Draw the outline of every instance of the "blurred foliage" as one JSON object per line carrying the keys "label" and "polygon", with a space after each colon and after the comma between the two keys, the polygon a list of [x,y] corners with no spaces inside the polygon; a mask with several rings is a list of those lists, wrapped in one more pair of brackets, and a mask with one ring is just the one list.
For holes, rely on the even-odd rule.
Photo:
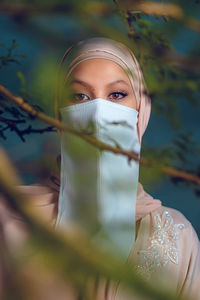
{"label": "blurred foliage", "polygon": [[7,53],[3,55],[0,56],[0,69],[6,66],[10,63],[13,63],[20,64],[19,58],[25,58],[27,57],[22,54],[19,54],[13,53],[14,49],[19,45],[16,41],[17,40],[12,40],[12,42],[11,46],[8,46],[4,44],[0,44],[0,47],[4,49]]}
{"label": "blurred foliage", "polygon": [[[130,47],[135,54],[143,70],[149,93],[151,97],[153,112],[162,115],[177,132],[176,139],[164,148],[144,147],[142,155],[147,158],[152,167],[141,167],[140,177],[144,183],[151,184],[160,180],[164,176],[159,167],[162,163],[200,176],[200,145],[187,130],[179,110],[186,101],[193,110],[199,110],[200,64],[199,53],[200,49],[199,30],[200,26],[198,13],[199,9],[199,1],[154,1],[114,0],[95,1],[87,0],[78,1],[66,0],[31,1],[23,0],[2,0],[0,4],[0,13],[9,16],[18,28],[30,32],[34,31],[35,35],[56,48],[62,49],[88,36],[103,36],[118,40]],[[148,299],[171,299],[173,298],[153,289],[140,281],[132,270],[124,268],[110,257],[98,252],[79,237],[75,240],[62,241],[55,233],[51,232],[20,207],[21,196],[8,184],[9,179],[2,181],[5,174],[1,174],[0,183],[1,188],[13,209],[24,216],[29,228],[31,240],[27,250],[26,246],[23,253],[24,257],[19,258],[19,253],[12,256],[6,248],[6,240],[0,244],[0,253],[4,253],[5,261],[3,268],[5,276],[5,294],[3,299],[30,299],[30,291],[37,290],[39,284],[37,276],[40,272],[39,279],[49,277],[48,289],[51,285],[51,278],[56,279],[57,286],[56,291],[60,290],[66,291],[66,281],[71,282],[79,292],[78,299],[95,299],[85,294],[86,278],[104,276],[112,280],[121,281],[128,287],[144,295],[148,295]],[[54,91],[57,66],[56,57],[58,50],[53,58],[49,55],[39,61],[32,73],[31,82],[27,84],[27,79],[20,70],[16,74],[19,83],[18,93],[37,110],[53,114],[52,103],[50,106]],[[54,131],[53,127],[36,122],[35,118],[0,95],[0,138],[5,139],[8,131],[15,132],[23,142],[26,135]],[[0,70],[1,74],[9,66],[25,63],[23,54],[16,54],[18,44],[14,39],[10,45],[0,44]],[[61,28],[69,19],[73,19],[78,25],[78,33],[65,35],[55,28],[55,24],[61,20]],[[175,184],[179,183],[191,185],[196,195],[200,196],[199,187],[181,178],[172,177],[171,179]],[[176,43],[183,32],[183,50],[180,50]],[[29,256],[34,257],[35,265],[30,263]],[[190,34],[194,37],[190,44]],[[27,282],[28,289],[22,282]],[[28,260],[28,268],[24,267]]]}
{"label": "blurred foliage", "polygon": [[[77,228],[68,228],[68,230],[60,231],[55,232],[45,221],[43,218],[38,217],[38,210],[31,203],[31,199],[25,196],[18,191],[15,186],[19,184],[20,180],[15,171],[5,152],[0,147],[0,186],[2,193],[6,196],[9,201],[9,207],[18,213],[18,219],[26,221],[22,229],[21,227],[22,235],[20,243],[17,239],[14,244],[15,247],[10,249],[6,247],[6,239],[3,231],[1,239],[0,250],[5,260],[1,261],[2,281],[5,285],[0,290],[1,299],[34,299],[38,292],[37,299],[52,299],[49,291],[59,299],[96,299],[96,289],[92,295],[91,285],[97,280],[96,285],[105,278],[116,282],[120,282],[129,292],[133,291],[140,295],[153,299],[162,300],[179,300],[171,292],[157,287],[153,284],[148,283],[137,274],[134,264],[122,262],[117,253],[109,253],[97,248],[90,242],[86,233],[83,229]],[[75,297],[69,296],[72,289],[76,291]],[[29,236],[25,235],[28,229]],[[12,276],[6,277],[7,273]],[[17,229],[19,225],[15,223]]]}
{"label": "blurred foliage", "polygon": [[[39,133],[41,134],[45,132],[55,131],[55,129],[50,126],[41,128],[33,127],[32,122],[34,118],[21,109],[21,108],[10,103],[0,95],[0,138],[6,139],[6,132],[8,131],[15,132],[24,143],[25,139],[25,136],[34,133]],[[7,51],[7,54],[0,56],[0,62],[1,64],[0,69],[9,65],[7,64],[13,63],[20,64],[20,61],[14,57],[22,58],[26,57],[22,54],[17,54],[12,52],[19,44],[13,39],[11,46],[3,45],[5,44],[0,44],[1,48]],[[23,74],[19,70],[16,74],[20,82],[19,92],[23,97],[27,101],[33,98],[33,93],[32,95],[27,91],[26,86],[26,80]],[[36,104],[32,106],[38,110],[42,110],[39,105]]]}
{"label": "blurred foliage", "polygon": [[[13,132],[17,135],[18,135],[21,140],[21,141],[25,142],[25,136],[31,134],[41,134],[45,132],[51,132],[56,130],[51,126],[45,127],[43,124],[42,127],[38,126],[31,125],[35,118],[25,112],[21,109],[6,101],[0,97],[0,138],[4,139],[5,141],[6,137],[6,132],[8,131]],[[34,108],[38,108],[37,104]]]}

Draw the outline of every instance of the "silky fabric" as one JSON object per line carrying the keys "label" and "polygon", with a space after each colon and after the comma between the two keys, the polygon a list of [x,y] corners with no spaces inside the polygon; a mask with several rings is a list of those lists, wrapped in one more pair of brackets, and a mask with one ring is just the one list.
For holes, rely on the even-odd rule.
{"label": "silky fabric", "polygon": [[[118,251],[122,258],[126,260],[132,248],[135,238],[135,211],[138,179],[139,165],[137,161],[128,161],[127,157],[123,155],[117,155],[108,151],[101,152],[96,158],[96,174],[87,168],[87,163],[82,179],[85,186],[85,178],[88,172],[91,179],[85,190],[76,183],[78,177],[80,182],[80,163],[84,158],[80,152],[73,156],[73,152],[69,155],[68,150],[70,147],[67,134],[62,133],[61,138],[61,184],[59,197],[58,218],[56,227],[73,225],[85,228],[92,227],[92,241],[110,251]],[[69,106],[61,109],[61,117],[63,122],[68,122],[77,129],[86,130],[92,123],[95,129],[96,137],[103,142],[115,147],[117,145],[122,149],[129,151],[133,151],[139,155],[140,149],[140,145],[137,132],[137,119],[138,113],[135,109],[103,99],[99,98],[91,101],[81,103]],[[95,208],[94,204],[95,198],[90,195],[84,195],[82,194],[89,189],[96,189],[97,197],[97,207]],[[94,219],[95,211],[96,208],[98,213],[96,223],[100,223],[97,230],[94,232],[95,224],[89,224],[91,219]],[[75,159],[79,164],[72,167]],[[90,154],[85,159],[91,160]],[[77,191],[81,188],[82,190],[81,194]],[[96,182],[93,180],[96,175]],[[92,211],[89,207],[94,207]]]}
{"label": "silky fabric", "polygon": [[[97,37],[99,38],[92,38],[82,41],[75,45],[68,48],[65,53],[61,61],[58,74],[58,81],[54,107],[56,116],[59,116],[58,110],[60,101],[60,92],[59,94],[60,84],[65,84],[65,83],[72,70],[80,63],[85,60],[95,58],[102,58],[110,60],[120,65],[128,75],[136,98],[137,103],[138,119],[137,126],[139,141],[141,145],[143,135],[146,129],[150,117],[151,107],[151,101],[148,95],[145,84],[142,72],[136,58],[130,49],[121,43],[107,38]],[[137,196],[142,204],[138,208],[138,212],[141,211],[137,216],[136,220],[141,219],[146,214],[160,207],[161,206],[161,202],[152,198],[148,193],[144,192],[142,185],[139,183],[137,194]],[[61,74],[65,74],[65,82],[60,82],[64,78],[59,76]]]}
{"label": "silky fabric", "polygon": [[[152,225],[155,215],[162,215],[166,208],[173,218],[175,225],[181,223],[186,224],[186,228],[182,232],[179,237],[178,243],[179,259],[179,265],[173,264],[169,264],[173,275],[174,288],[177,295],[185,296],[188,299],[200,299],[200,273],[199,269],[200,263],[200,247],[198,238],[190,222],[179,212],[173,209],[163,207],[159,201],[154,199],[144,191],[142,186],[139,182],[138,185],[136,211],[136,220],[139,220],[139,230],[130,258],[133,258],[137,263],[138,252],[143,249],[148,248],[147,244],[151,238],[154,229]],[[52,225],[52,228],[54,228],[57,212],[59,185],[59,178],[57,183],[53,180],[54,184],[50,181],[47,188],[39,185],[31,186],[24,186],[20,187],[21,192],[28,196],[34,196],[34,202],[38,207],[38,214],[41,214],[43,219],[47,219],[48,226]],[[28,235],[22,228],[22,221],[17,217],[13,217],[8,207],[4,207],[4,202],[0,200],[1,227],[9,247],[10,252],[12,250],[15,256],[21,244],[23,250],[24,244],[20,242]],[[67,290],[63,290],[63,282],[53,281],[46,278],[44,286],[42,283],[37,299],[54,298],[75,300],[78,297],[70,295],[70,287],[67,287]],[[146,125],[148,122],[148,116],[144,108],[147,103],[144,101],[140,106],[138,110],[141,120],[146,120]],[[113,51],[115,53],[115,49],[116,42],[107,39],[101,39],[103,44],[105,40],[107,44],[109,41]],[[110,295],[105,298],[105,292],[101,291],[102,297],[100,298],[98,296],[93,299],[114,299],[115,295]],[[24,270],[28,274],[32,274],[33,270],[29,268],[29,264],[26,264]],[[145,125],[142,130],[142,122],[137,124],[141,132],[144,132]],[[139,296],[131,296],[131,300],[135,299],[139,300]],[[121,299],[126,300],[130,299],[124,294]],[[66,57],[66,54],[62,60],[64,61]]]}
{"label": "silky fabric", "polygon": [[[143,76],[141,69],[138,63],[136,58],[130,49],[124,45],[116,41],[106,38],[92,38],[87,40],[82,41],[73,47],[69,48],[64,55],[61,62],[59,72],[63,71],[63,73],[66,73],[66,79],[77,65],[83,61],[88,59],[99,58],[107,59],[117,63],[119,65],[120,65],[127,74],[129,78],[136,98],[138,114],[138,120],[137,127],[140,144],[147,125],[150,117],[151,107],[151,101],[148,95]],[[60,100],[56,98],[56,102]]]}
{"label": "silky fabric", "polygon": [[[200,283],[200,247],[198,238],[191,224],[179,211],[161,206],[155,210],[148,198],[144,196],[145,203],[139,196],[136,206],[136,219],[140,219],[140,223],[136,241],[128,259],[133,260],[138,264],[138,252],[143,249],[148,247],[148,242],[151,238],[153,229],[152,224],[155,215],[162,215],[166,208],[173,218],[174,224],[185,223],[186,227],[181,233],[178,240],[179,260],[179,264],[169,264],[172,275],[174,292],[178,295],[184,296],[188,299],[200,300],[200,291],[199,287]],[[51,182],[46,186],[39,185],[25,186],[18,187],[20,191],[24,196],[28,197],[27,200],[32,202],[33,209],[37,209],[38,214],[46,223],[50,229],[54,230],[57,213],[59,186]],[[24,249],[24,242],[28,237],[25,224],[20,216],[15,214],[5,205],[4,198],[0,194],[0,221],[5,238],[10,251],[15,255],[19,249]],[[71,286],[66,284],[65,290],[63,290],[63,281],[60,282],[46,278],[45,283],[40,286],[41,288],[37,296],[38,300],[59,298],[64,299],[76,300],[77,298],[71,290]],[[142,300],[138,295],[128,297],[128,295],[121,290],[115,288],[115,286],[110,286],[105,298],[104,285],[98,285],[97,295],[92,298],[96,300]],[[33,274],[33,268],[30,271],[29,264],[25,264],[26,274]],[[140,212],[143,211],[142,220],[141,213],[137,213],[139,204]],[[142,188],[142,194],[146,193],[139,184],[138,188]],[[39,279],[38,285],[42,284],[40,278]],[[0,266],[0,273],[2,270],[2,266]],[[143,210],[140,208],[144,206]],[[152,207],[151,211],[148,209]]]}
{"label": "silky fabric", "polygon": [[[151,103],[145,85],[141,69],[132,51],[122,44],[113,40],[105,38],[92,38],[87,40],[79,42],[78,44],[67,49],[61,61],[58,75],[61,74],[65,74],[63,80],[63,76],[58,76],[58,81],[55,105],[55,115],[59,115],[58,111],[60,100],[60,95],[59,90],[62,85],[66,84],[66,82],[74,68],[80,63],[88,59],[98,58],[102,58],[110,60],[120,65],[127,74],[130,80],[135,96],[137,104],[138,118],[137,126],[138,136],[140,144],[142,139],[143,134],[147,126],[149,120],[151,108]],[[139,198],[142,205],[139,205],[138,210],[140,212],[136,217],[136,222],[145,214],[161,206],[161,202],[152,198],[151,196],[144,191],[142,186],[139,182],[139,186],[137,192],[137,198]]]}

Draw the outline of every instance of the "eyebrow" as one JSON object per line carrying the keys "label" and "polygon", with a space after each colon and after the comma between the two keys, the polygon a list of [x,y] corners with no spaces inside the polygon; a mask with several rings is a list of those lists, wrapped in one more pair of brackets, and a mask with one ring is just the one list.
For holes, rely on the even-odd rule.
{"label": "eyebrow", "polygon": [[117,79],[119,80],[115,80],[107,84],[106,86],[110,86],[114,84],[121,83],[125,84],[126,86],[130,86],[129,85],[126,81],[122,79]]}
{"label": "eyebrow", "polygon": [[[77,83],[77,84],[81,84],[81,85],[90,89],[93,91],[94,91],[94,88],[89,84],[88,83],[78,79],[75,79],[71,81],[72,84]],[[125,84],[128,88],[129,86],[129,85],[126,81],[122,79],[117,79],[119,80],[115,80],[107,84],[106,83],[106,87],[107,87],[111,86],[115,84],[121,83]]]}

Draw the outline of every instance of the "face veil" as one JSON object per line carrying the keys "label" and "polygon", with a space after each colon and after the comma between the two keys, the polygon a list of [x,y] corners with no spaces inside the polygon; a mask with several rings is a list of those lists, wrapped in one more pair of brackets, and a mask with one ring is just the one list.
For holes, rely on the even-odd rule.
{"label": "face veil", "polygon": [[[145,83],[143,76],[142,71],[136,58],[131,50],[123,44],[113,40],[106,38],[97,37],[99,38],[91,38],[80,42],[74,46],[67,49],[61,61],[58,76],[58,81],[54,108],[56,116],[58,116],[59,104],[60,93],[59,92],[60,88],[65,82],[67,78],[76,66],[83,61],[94,58],[101,58],[108,59],[117,63],[127,74],[130,80],[136,99],[137,103],[138,119],[137,127],[139,140],[141,145],[142,137],[148,124],[150,116],[151,110],[151,101],[148,95]],[[62,74],[62,78],[60,78],[59,74]]]}
{"label": "face veil", "polygon": [[[62,132],[61,137],[61,182],[59,198],[58,215],[56,228],[68,228],[75,226],[85,229],[89,234],[91,241],[107,250],[116,251],[126,260],[133,245],[135,237],[135,213],[139,167],[138,163],[134,161],[129,162],[127,157],[106,151],[101,152],[93,149],[88,145],[76,137],[71,137],[66,133]],[[143,77],[136,59],[130,50],[120,43],[105,38],[94,38],[82,42],[67,52],[62,61],[61,67],[65,69],[66,75],[65,81],[75,67],[84,60],[95,58],[105,58],[113,61],[120,65],[129,77],[137,102],[137,110],[102,99],[97,99],[87,102],[76,104],[60,109],[60,115],[63,122],[67,122],[71,125],[81,130],[87,130],[92,123],[96,138],[113,146],[120,145],[121,149],[131,150],[139,154],[142,135],[147,125],[150,112],[150,101],[144,89]],[[89,156],[84,156],[82,152],[88,152]],[[145,116],[142,111],[146,107]]]}

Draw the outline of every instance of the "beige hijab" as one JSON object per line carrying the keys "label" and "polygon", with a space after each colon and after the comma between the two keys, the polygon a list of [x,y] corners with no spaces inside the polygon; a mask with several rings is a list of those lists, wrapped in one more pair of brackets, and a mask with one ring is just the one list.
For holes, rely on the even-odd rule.
{"label": "beige hijab", "polygon": [[[136,98],[138,114],[138,122],[137,126],[139,139],[141,144],[142,137],[149,121],[151,106],[150,99],[147,94],[143,77],[140,67],[133,53],[127,47],[120,43],[106,38],[91,38],[93,39],[86,40],[79,43],[75,47],[71,47],[65,52],[60,65],[60,69],[64,68],[65,74],[69,74],[77,64],[84,60],[89,59],[102,57],[103,58],[109,59],[119,64],[129,76]],[[60,184],[59,176],[53,175],[48,180],[45,187],[41,185],[21,186],[19,188],[21,192],[30,197],[32,203],[35,207],[40,215],[44,216],[48,223],[50,223],[54,227],[56,220],[58,211],[58,200]],[[145,192],[141,184],[138,183],[136,210],[136,221],[140,220],[143,217],[161,206],[161,202],[152,198],[149,194]],[[1,202],[0,209],[1,214],[1,209],[3,204]]]}
{"label": "beige hijab", "polygon": [[134,55],[129,48],[122,44],[113,40],[106,38],[92,38],[80,42],[76,45],[69,48],[65,53],[62,59],[60,66],[60,71],[64,69],[63,73],[66,73],[68,77],[69,75],[78,64],[88,59],[98,58],[102,58],[110,60],[115,62],[121,66],[127,74],[131,83],[136,99],[137,105],[136,109],[138,110],[138,133],[140,144],[143,135],[147,126],[149,120],[151,108],[151,102],[147,92],[141,69]]}
{"label": "beige hijab", "polygon": [[[62,69],[64,74],[66,74],[65,80],[78,64],[88,59],[99,58],[107,59],[115,62],[120,65],[127,74],[131,83],[136,99],[137,105],[136,109],[138,110],[138,121],[137,125],[139,140],[141,145],[142,138],[147,126],[150,117],[151,107],[151,101],[148,95],[142,72],[136,58],[130,49],[121,43],[107,38],[103,38],[93,38],[79,42],[78,44],[67,49],[61,61],[60,68],[60,74]],[[138,184],[136,211],[136,221],[140,220],[144,216],[161,206],[160,200],[156,200],[146,193],[140,183]],[[58,96],[57,94],[56,105],[58,100]]]}
{"label": "beige hijab", "polygon": [[[138,117],[138,124],[137,122],[138,133],[140,144],[149,120],[151,108],[151,102],[146,90],[146,88],[141,69],[134,55],[129,48],[118,42],[105,38],[93,38],[79,42],[78,44],[67,49],[61,61],[59,71],[63,70],[67,77],[79,63],[85,60],[95,58],[103,58],[111,60],[119,64],[128,75],[134,91],[137,103]],[[34,198],[34,206],[38,206],[38,213],[43,214],[54,227],[57,215],[59,188],[59,177],[53,176],[47,183],[47,187],[37,185],[33,186],[21,186],[20,191]],[[136,210],[136,221],[142,219],[143,217],[161,206],[161,202],[152,198],[149,194],[145,192],[141,184],[138,183]],[[60,86],[64,83],[59,82],[56,96],[55,107],[55,113],[58,114],[59,90]],[[60,80],[59,75],[57,80]]]}

